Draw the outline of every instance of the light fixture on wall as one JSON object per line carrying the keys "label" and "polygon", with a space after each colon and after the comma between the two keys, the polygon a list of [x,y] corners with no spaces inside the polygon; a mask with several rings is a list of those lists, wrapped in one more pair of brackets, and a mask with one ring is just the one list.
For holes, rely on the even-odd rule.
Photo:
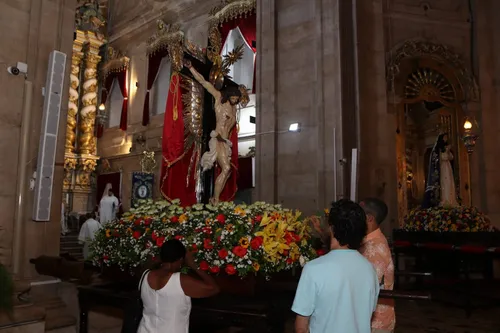
{"label": "light fixture on wall", "polygon": [[105,125],[107,119],[106,108],[106,107],[104,103],[101,103],[98,108],[98,111],[96,117],[98,121],[101,125]]}
{"label": "light fixture on wall", "polygon": [[463,141],[469,155],[473,153],[478,137],[473,131],[472,128],[473,127],[471,121],[467,118],[465,118],[464,126],[463,124],[464,130]]}
{"label": "light fixture on wall", "polygon": [[292,132],[300,132],[301,128],[300,123],[292,123],[291,125],[290,123],[289,130],[287,131]]}

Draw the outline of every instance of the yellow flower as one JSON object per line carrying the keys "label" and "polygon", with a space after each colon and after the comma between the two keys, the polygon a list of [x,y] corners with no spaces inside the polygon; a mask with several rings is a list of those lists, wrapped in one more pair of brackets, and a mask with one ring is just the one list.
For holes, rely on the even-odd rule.
{"label": "yellow flower", "polygon": [[208,217],[205,221],[205,225],[208,226],[212,223],[212,220],[209,218]]}
{"label": "yellow flower", "polygon": [[165,223],[169,220],[165,217],[163,219],[162,217],[162,222]]}
{"label": "yellow flower", "polygon": [[127,228],[127,230],[125,230],[129,233],[132,233],[133,232],[131,228]]}
{"label": "yellow flower", "polygon": [[179,218],[179,223],[183,223],[187,221],[187,216],[184,214],[182,214]]}
{"label": "yellow flower", "polygon": [[234,209],[234,213],[237,215],[242,216],[240,217],[245,217],[246,215],[246,211],[239,206],[238,206]]}
{"label": "yellow flower", "polygon": [[233,224],[227,224],[225,227],[226,230],[229,231],[233,231],[234,227]]}
{"label": "yellow flower", "polygon": [[329,215],[329,209],[324,209],[324,211],[325,215]]}
{"label": "yellow flower", "polygon": [[106,237],[109,238],[111,237],[111,230],[110,229],[106,229]]}
{"label": "yellow flower", "polygon": [[239,241],[240,246],[244,248],[248,248],[249,244],[249,241],[247,237],[242,237]]}
{"label": "yellow flower", "polygon": [[260,266],[259,263],[255,262],[252,264],[252,266],[255,272],[258,272],[260,270]]}
{"label": "yellow flower", "polygon": [[150,230],[150,228],[146,228],[145,231],[146,235]]}

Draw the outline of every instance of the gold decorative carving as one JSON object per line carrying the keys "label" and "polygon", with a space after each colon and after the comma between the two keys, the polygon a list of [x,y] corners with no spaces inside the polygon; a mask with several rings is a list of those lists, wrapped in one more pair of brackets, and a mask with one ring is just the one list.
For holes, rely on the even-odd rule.
{"label": "gold decorative carving", "polygon": [[72,185],[72,180],[74,172],[77,166],[77,159],[76,155],[67,153],[66,155],[65,153],[64,164],[64,170],[63,189],[67,190],[71,189]]}
{"label": "gold decorative carving", "polygon": [[432,69],[426,68],[420,68],[409,75],[405,89],[405,95],[407,99],[421,98],[427,101],[437,101],[444,100],[448,102],[452,102],[455,101],[455,93],[451,85],[445,77],[440,73]]}
{"label": "gold decorative carving", "polygon": [[103,78],[105,78],[109,75],[114,72],[119,72],[129,69],[130,59],[124,55],[119,51],[108,45],[106,55],[106,63],[102,66],[101,71]]}
{"label": "gold decorative carving", "polygon": [[141,169],[143,173],[154,173],[156,168],[155,152],[153,151],[143,151],[143,156],[140,161]]}
{"label": "gold decorative carving", "polygon": [[221,0],[221,3],[210,11],[210,25],[213,26],[221,25],[225,22],[241,17],[243,17],[255,12],[256,8],[256,0]]}
{"label": "gold decorative carving", "polygon": [[168,47],[168,52],[171,62],[173,71],[179,72],[182,70],[184,35],[180,28],[180,24],[167,24],[161,20],[157,20],[157,30],[155,34],[147,40],[147,50],[148,54],[152,54]]}
{"label": "gold decorative carving", "polygon": [[91,190],[90,186],[91,184],[91,177],[96,168],[99,157],[92,155],[79,155],[79,163],[78,168],[76,174],[76,189],[82,190],[90,192]]}
{"label": "gold decorative carving", "polygon": [[98,54],[99,47],[99,43],[96,44],[96,40],[90,39],[89,48],[85,57],[85,65],[83,89],[82,106],[83,106],[80,112],[79,127],[80,131],[79,143],[80,153],[84,155],[95,154],[96,150],[96,141],[94,135],[94,128],[96,116],[97,104],[97,87],[98,83],[97,78],[97,66],[101,58]]}
{"label": "gold decorative carving", "polygon": [[450,65],[455,69],[456,75],[462,86],[466,100],[479,101],[479,89],[474,77],[470,73],[461,57],[449,47],[441,44],[436,44],[421,40],[407,40],[389,56],[390,61],[387,66],[387,81],[389,90],[393,90],[394,82],[395,78],[399,75],[401,62],[405,59],[420,57],[429,57]]}
{"label": "gold decorative carving", "polygon": [[203,48],[198,45],[187,39],[184,39],[184,49],[195,58],[203,63],[205,63],[206,59],[205,60],[206,52]]}
{"label": "gold decorative carving", "polygon": [[[196,81],[188,77],[184,76],[182,78],[182,86],[187,92],[183,94],[182,99],[184,108],[183,112],[184,128],[185,129],[184,154],[186,154],[193,148],[188,174],[191,175],[191,171],[193,167],[198,165],[202,150],[203,128],[203,116],[204,94],[204,88]],[[187,186],[189,186],[189,176],[186,179]]]}
{"label": "gold decorative carving", "polygon": [[77,118],[79,94],[78,89],[80,82],[79,77],[81,61],[83,57],[82,48],[83,50],[84,37],[81,32],[77,32],[77,37],[73,43],[73,49],[71,66],[70,81],[69,96],[67,120],[67,124],[65,146],[65,152],[70,154],[75,152],[76,131],[77,123]]}

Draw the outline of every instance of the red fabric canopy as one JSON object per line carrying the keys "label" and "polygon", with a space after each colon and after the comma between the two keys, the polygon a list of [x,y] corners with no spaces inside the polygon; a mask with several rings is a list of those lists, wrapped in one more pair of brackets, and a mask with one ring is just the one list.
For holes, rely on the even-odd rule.
{"label": "red fabric canopy", "polygon": [[171,77],[170,86],[164,118],[164,122],[162,144],[162,161],[160,190],[162,195],[168,200],[179,199],[183,206],[189,206],[196,203],[195,180],[194,176],[196,168],[192,168],[189,178],[189,186],[187,186],[188,172],[192,151],[192,147],[184,147],[184,128],[181,77],[178,73],[174,72]]}
{"label": "red fabric canopy", "polygon": [[[225,23],[219,28],[222,42],[222,46],[224,45],[230,32],[234,29],[239,28],[243,37],[250,48],[256,53],[256,13],[242,18],[238,18]],[[255,60],[253,68],[254,71],[253,76],[252,93],[255,93],[256,71]]]}
{"label": "red fabric canopy", "polygon": [[124,131],[128,130],[127,129],[128,121],[128,92],[126,83],[127,81],[127,72],[128,71],[124,70],[122,71],[117,73],[117,79],[123,98],[122,108],[120,120],[120,129]]}
{"label": "red fabric canopy", "polygon": [[150,119],[150,91],[152,88],[158,73],[162,60],[168,53],[167,49],[165,49],[150,55],[149,54],[148,63],[147,89],[146,93],[143,110],[142,123],[143,126],[148,126]]}

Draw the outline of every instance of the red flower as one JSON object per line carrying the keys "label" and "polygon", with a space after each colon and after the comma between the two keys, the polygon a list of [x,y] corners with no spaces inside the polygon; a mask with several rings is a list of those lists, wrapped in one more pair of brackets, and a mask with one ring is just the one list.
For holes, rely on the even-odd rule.
{"label": "red flower", "polygon": [[218,236],[217,239],[217,243],[220,244],[221,242],[221,236]]}
{"label": "red flower", "polygon": [[204,239],[204,249],[213,249],[213,246],[210,239]]}
{"label": "red flower", "polygon": [[326,254],[326,251],[323,249],[317,249],[316,252],[318,256],[322,256]]}
{"label": "red flower", "polygon": [[154,242],[155,241],[158,239],[158,233],[157,235],[156,231],[152,231],[154,232],[151,234],[151,238]]}
{"label": "red flower", "polygon": [[224,259],[228,256],[228,251],[226,249],[222,249],[218,251],[219,258]]}
{"label": "red flower", "polygon": [[261,237],[256,237],[251,240],[250,245],[253,250],[256,250],[260,248],[263,243],[263,238]]}
{"label": "red flower", "polygon": [[176,216],[174,216],[170,218],[171,222],[175,223],[179,222],[179,218]]}
{"label": "red flower", "polygon": [[291,244],[294,240],[294,238],[292,234],[288,232],[287,232],[284,238],[285,238],[286,242],[287,245]]}
{"label": "red flower", "polygon": [[121,224],[124,224],[124,222],[125,221],[121,220],[120,219],[119,224],[123,225]]}
{"label": "red flower", "polygon": [[212,274],[216,274],[220,272],[220,267],[216,266],[212,266],[211,268],[210,266],[210,271]]}
{"label": "red flower", "polygon": [[224,224],[226,220],[225,216],[223,214],[219,214],[216,218],[216,219],[219,223]]}
{"label": "red flower", "polygon": [[103,260],[107,261],[108,259],[109,261],[109,256],[105,255],[103,256]]}
{"label": "red flower", "polygon": [[158,258],[156,256],[152,256],[151,260],[152,258],[152,261],[156,261],[154,262],[158,261]]}
{"label": "red flower", "polygon": [[138,239],[140,238],[142,234],[141,233],[140,231],[134,231],[133,234],[133,238]]}
{"label": "red flower", "polygon": [[284,250],[283,252],[283,256],[285,256],[285,257],[289,255],[289,251],[288,250]]}
{"label": "red flower", "polygon": [[242,247],[243,246],[237,246],[235,247],[234,247],[232,252],[237,256],[241,258],[242,257],[244,257],[247,253],[247,249]]}
{"label": "red flower", "polygon": [[146,248],[148,248],[148,249],[153,245],[149,242],[146,243]]}
{"label": "red flower", "polygon": [[293,239],[294,237],[295,242],[298,242],[296,243],[300,242],[301,238],[300,236],[294,233],[292,233]]}
{"label": "red flower", "polygon": [[228,264],[225,268],[225,272],[229,275],[233,275],[237,272],[235,267],[231,264]]}
{"label": "red flower", "polygon": [[182,240],[184,237],[181,235],[176,235],[174,238],[177,240]]}
{"label": "red flower", "polygon": [[209,270],[209,265],[206,261],[202,261],[199,266],[201,270],[205,271]]}
{"label": "red flower", "polygon": [[289,257],[286,261],[287,264],[290,265],[294,262],[294,260],[290,258]]}
{"label": "red flower", "polygon": [[161,247],[165,241],[165,237],[163,236],[159,237],[158,237],[156,241],[156,245],[159,247]]}
{"label": "red flower", "polygon": [[137,219],[134,221],[134,225],[139,226],[141,223],[141,219]]}
{"label": "red flower", "polygon": [[212,229],[209,227],[204,227],[203,230],[204,233],[207,234],[212,234]]}
{"label": "red flower", "polygon": [[196,244],[192,244],[191,251],[195,253],[198,252],[198,248]]}
{"label": "red flower", "polygon": [[262,221],[262,217],[263,216],[259,215],[255,217],[255,220],[260,223]]}
{"label": "red flower", "polygon": [[119,237],[120,235],[118,231],[119,230],[115,230],[113,234],[114,237]]}
{"label": "red flower", "polygon": [[148,226],[152,223],[152,219],[150,218],[149,218],[145,220],[144,223],[147,227]]}

